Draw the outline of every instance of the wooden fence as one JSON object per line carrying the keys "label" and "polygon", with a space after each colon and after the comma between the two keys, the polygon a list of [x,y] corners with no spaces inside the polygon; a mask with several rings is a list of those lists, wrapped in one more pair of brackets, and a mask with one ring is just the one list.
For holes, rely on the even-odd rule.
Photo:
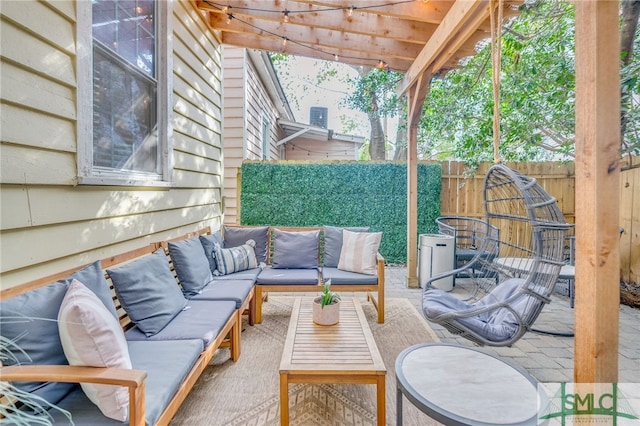
{"label": "wooden fence", "polygon": [[[624,229],[620,239],[621,279],[626,282],[640,282],[640,160],[633,162],[626,162],[621,173],[620,202],[620,227]],[[457,162],[442,162],[442,179],[441,212],[442,216],[462,216],[484,218],[483,191],[486,172],[492,164],[484,163],[471,175],[467,174],[465,164]],[[535,178],[548,193],[555,197],[567,223],[575,223],[575,168],[573,163],[544,162],[536,163],[526,163],[508,163],[508,166],[522,173]]]}

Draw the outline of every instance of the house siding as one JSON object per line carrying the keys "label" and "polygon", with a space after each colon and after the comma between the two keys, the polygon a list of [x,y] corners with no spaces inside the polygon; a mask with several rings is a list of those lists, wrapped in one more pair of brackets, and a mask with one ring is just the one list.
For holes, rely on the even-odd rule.
{"label": "house siding", "polygon": [[302,137],[298,137],[286,143],[286,160],[358,160],[358,149],[361,145],[350,142],[337,140],[321,141]]}
{"label": "house siding", "polygon": [[216,230],[221,224],[222,148],[222,71],[220,46],[190,1],[172,2],[173,55],[171,140],[173,168],[173,187],[159,189],[130,187],[77,185],[78,122],[77,77],[76,2],[3,1],[0,12],[2,16],[1,86],[0,205],[0,277],[2,288],[7,288],[38,277],[74,267],[159,240],[179,235],[207,225]]}
{"label": "house siding", "polygon": [[258,160],[262,158],[262,118],[264,113],[269,123],[270,150],[268,159],[275,160],[281,159],[280,150],[275,143],[283,137],[277,122],[278,115],[277,110],[256,70],[255,65],[247,53],[246,49],[224,46],[224,101],[225,105],[224,152],[225,175],[224,182],[224,224],[240,224],[240,214],[238,180],[239,170],[244,159]]}

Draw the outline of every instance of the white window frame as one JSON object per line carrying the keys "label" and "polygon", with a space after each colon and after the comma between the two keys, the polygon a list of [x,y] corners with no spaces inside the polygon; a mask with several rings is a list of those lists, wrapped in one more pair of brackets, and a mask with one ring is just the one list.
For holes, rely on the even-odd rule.
{"label": "white window frame", "polygon": [[172,74],[173,70],[172,47],[172,0],[156,1],[157,9],[156,45],[157,79],[158,149],[160,153],[161,169],[160,174],[147,174],[133,171],[97,169],[93,167],[93,54],[92,1],[76,1],[77,19],[77,103],[78,107],[77,122],[77,153],[78,183],[84,185],[173,187],[173,150],[172,137],[173,95]]}

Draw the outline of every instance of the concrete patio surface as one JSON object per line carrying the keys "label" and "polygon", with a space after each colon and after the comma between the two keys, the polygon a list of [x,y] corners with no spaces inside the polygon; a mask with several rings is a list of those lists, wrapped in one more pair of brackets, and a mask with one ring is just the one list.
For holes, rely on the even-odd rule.
{"label": "concrete patio surface", "polygon": [[[541,382],[573,382],[574,338],[534,332],[528,332],[513,347],[483,348],[487,351],[512,360],[525,369]],[[640,309],[635,309],[625,305],[620,305],[619,366],[619,383],[640,383]],[[558,333],[572,333],[574,329],[574,311],[570,306],[569,298],[555,292],[550,303],[546,305],[534,325],[533,329]],[[410,289],[406,287],[406,267],[388,266],[385,270],[386,297],[403,297],[409,299],[421,314],[422,289]],[[452,334],[438,324],[429,323],[442,342],[474,346],[472,342]]]}

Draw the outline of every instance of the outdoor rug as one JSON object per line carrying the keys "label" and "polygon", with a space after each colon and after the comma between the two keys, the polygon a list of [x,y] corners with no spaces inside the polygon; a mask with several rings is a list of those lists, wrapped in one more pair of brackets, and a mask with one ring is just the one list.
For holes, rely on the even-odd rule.
{"label": "outdoor rug", "polygon": [[[279,377],[278,370],[290,319],[294,297],[269,295],[268,302],[263,304],[263,322],[254,326],[243,325],[241,357],[236,364],[229,360],[227,348],[220,350],[199,379],[171,423],[172,426],[182,425],[241,426],[279,425]],[[289,388],[290,410],[290,425],[323,425],[376,425],[376,398],[375,385],[326,385],[290,384]],[[386,425],[396,425],[396,405],[395,360],[401,351],[414,344],[438,341],[437,336],[407,299],[399,298],[387,298],[385,306],[385,324],[378,324],[376,311],[371,304],[362,298],[361,303],[374,337],[387,369],[386,384]],[[408,426],[438,424],[415,408],[408,400],[403,399],[404,424]]]}

